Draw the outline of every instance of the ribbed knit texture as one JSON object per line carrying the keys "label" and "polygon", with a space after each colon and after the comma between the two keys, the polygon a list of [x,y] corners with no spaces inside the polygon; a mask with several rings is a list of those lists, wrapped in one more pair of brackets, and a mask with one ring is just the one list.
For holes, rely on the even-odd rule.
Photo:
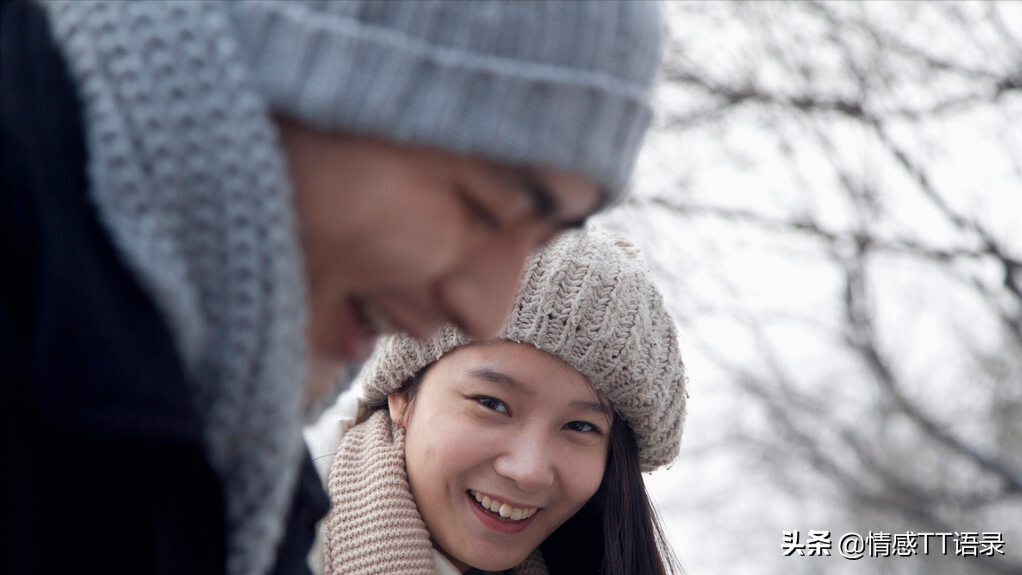
{"label": "ribbed knit texture", "polygon": [[[532,256],[523,274],[511,314],[497,338],[531,344],[564,360],[590,380],[596,389],[603,392],[636,435],[642,470],[647,472],[673,461],[679,451],[687,398],[685,369],[680,355],[675,326],[636,247],[623,238],[595,229],[567,232]],[[473,341],[451,324],[446,326],[434,337],[422,343],[402,333],[382,339],[360,376],[364,396],[369,404],[379,405],[408,378],[446,353]]]}
{"label": "ribbed knit texture", "polygon": [[284,161],[265,104],[248,83],[224,7],[196,2],[75,2],[45,4],[53,33],[76,82],[85,113],[90,193],[101,221],[126,264],[166,320],[180,353],[211,466],[221,480],[226,507],[228,572],[235,575],[265,574],[273,565],[297,475],[301,443],[300,395],[304,374],[305,288]]}
{"label": "ribbed knit texture", "polygon": [[[325,575],[432,575],[434,571],[430,535],[411,495],[405,464],[405,429],[393,423],[387,411],[381,409],[372,414],[367,420],[354,426],[342,438],[329,475],[328,486],[332,507],[323,527]],[[511,575],[548,575],[540,550],[535,550],[522,564],[510,570]]]}
{"label": "ribbed knit texture", "polygon": [[289,0],[234,4],[231,12],[247,57],[271,106],[315,126],[487,157],[508,164],[558,168],[586,175],[616,198],[625,185],[651,117],[649,101],[664,36],[658,3],[634,0],[465,2],[461,0],[306,2]]}

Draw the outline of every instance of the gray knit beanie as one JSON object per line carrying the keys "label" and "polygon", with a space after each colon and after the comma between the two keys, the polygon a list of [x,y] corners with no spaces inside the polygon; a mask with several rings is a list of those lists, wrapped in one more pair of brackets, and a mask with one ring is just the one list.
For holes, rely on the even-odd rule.
{"label": "gray knit beanie", "polygon": [[[636,436],[642,471],[651,471],[674,460],[679,450],[687,398],[685,369],[679,351],[675,326],[636,248],[623,238],[596,229],[563,233],[558,239],[535,253],[527,263],[511,314],[496,339],[527,343],[557,356],[586,376],[596,389],[604,393]],[[473,341],[450,323],[435,336],[424,343],[402,333],[382,338],[360,377],[364,398],[369,405],[381,405],[387,396],[423,368],[438,360],[441,356]]]}
{"label": "gray knit beanie", "polygon": [[586,176],[616,199],[627,181],[651,115],[650,93],[660,56],[663,31],[658,3],[639,1],[382,1],[300,2],[270,1],[232,3],[230,13],[259,90],[272,108],[317,127],[480,156],[506,164],[563,169]]}

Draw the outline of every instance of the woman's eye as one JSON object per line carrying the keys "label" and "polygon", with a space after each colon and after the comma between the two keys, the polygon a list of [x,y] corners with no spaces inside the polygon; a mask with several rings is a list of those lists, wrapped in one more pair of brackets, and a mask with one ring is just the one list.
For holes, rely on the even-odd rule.
{"label": "woman's eye", "polygon": [[488,396],[482,396],[475,398],[477,402],[487,408],[500,413],[509,413],[509,410],[506,404],[499,400]]}
{"label": "woman's eye", "polygon": [[571,430],[585,433],[586,432],[593,432],[598,434],[602,434],[602,430],[601,430],[596,426],[590,423],[582,421],[572,421],[567,424],[566,427]]}

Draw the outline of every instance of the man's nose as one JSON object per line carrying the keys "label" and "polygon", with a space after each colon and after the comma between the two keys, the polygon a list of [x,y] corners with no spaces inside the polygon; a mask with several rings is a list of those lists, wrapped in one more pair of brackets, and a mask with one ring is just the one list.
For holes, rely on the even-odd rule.
{"label": "man's nose", "polygon": [[507,230],[506,232],[490,240],[475,250],[467,250],[463,260],[457,268],[441,282],[439,297],[448,314],[473,339],[486,339],[496,335],[509,313],[525,261],[536,244],[529,230]]}
{"label": "man's nose", "polygon": [[552,449],[539,433],[516,433],[508,439],[509,443],[506,449],[494,462],[494,467],[497,473],[512,480],[522,492],[534,492],[548,487],[553,483],[555,475]]}

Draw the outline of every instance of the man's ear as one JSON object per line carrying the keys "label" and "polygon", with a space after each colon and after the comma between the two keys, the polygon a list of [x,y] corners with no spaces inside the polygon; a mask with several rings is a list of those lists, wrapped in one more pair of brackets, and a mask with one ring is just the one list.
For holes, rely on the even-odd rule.
{"label": "man's ear", "polygon": [[408,402],[408,398],[406,394],[390,393],[387,398],[390,417],[394,423],[403,427],[407,425],[406,410]]}

